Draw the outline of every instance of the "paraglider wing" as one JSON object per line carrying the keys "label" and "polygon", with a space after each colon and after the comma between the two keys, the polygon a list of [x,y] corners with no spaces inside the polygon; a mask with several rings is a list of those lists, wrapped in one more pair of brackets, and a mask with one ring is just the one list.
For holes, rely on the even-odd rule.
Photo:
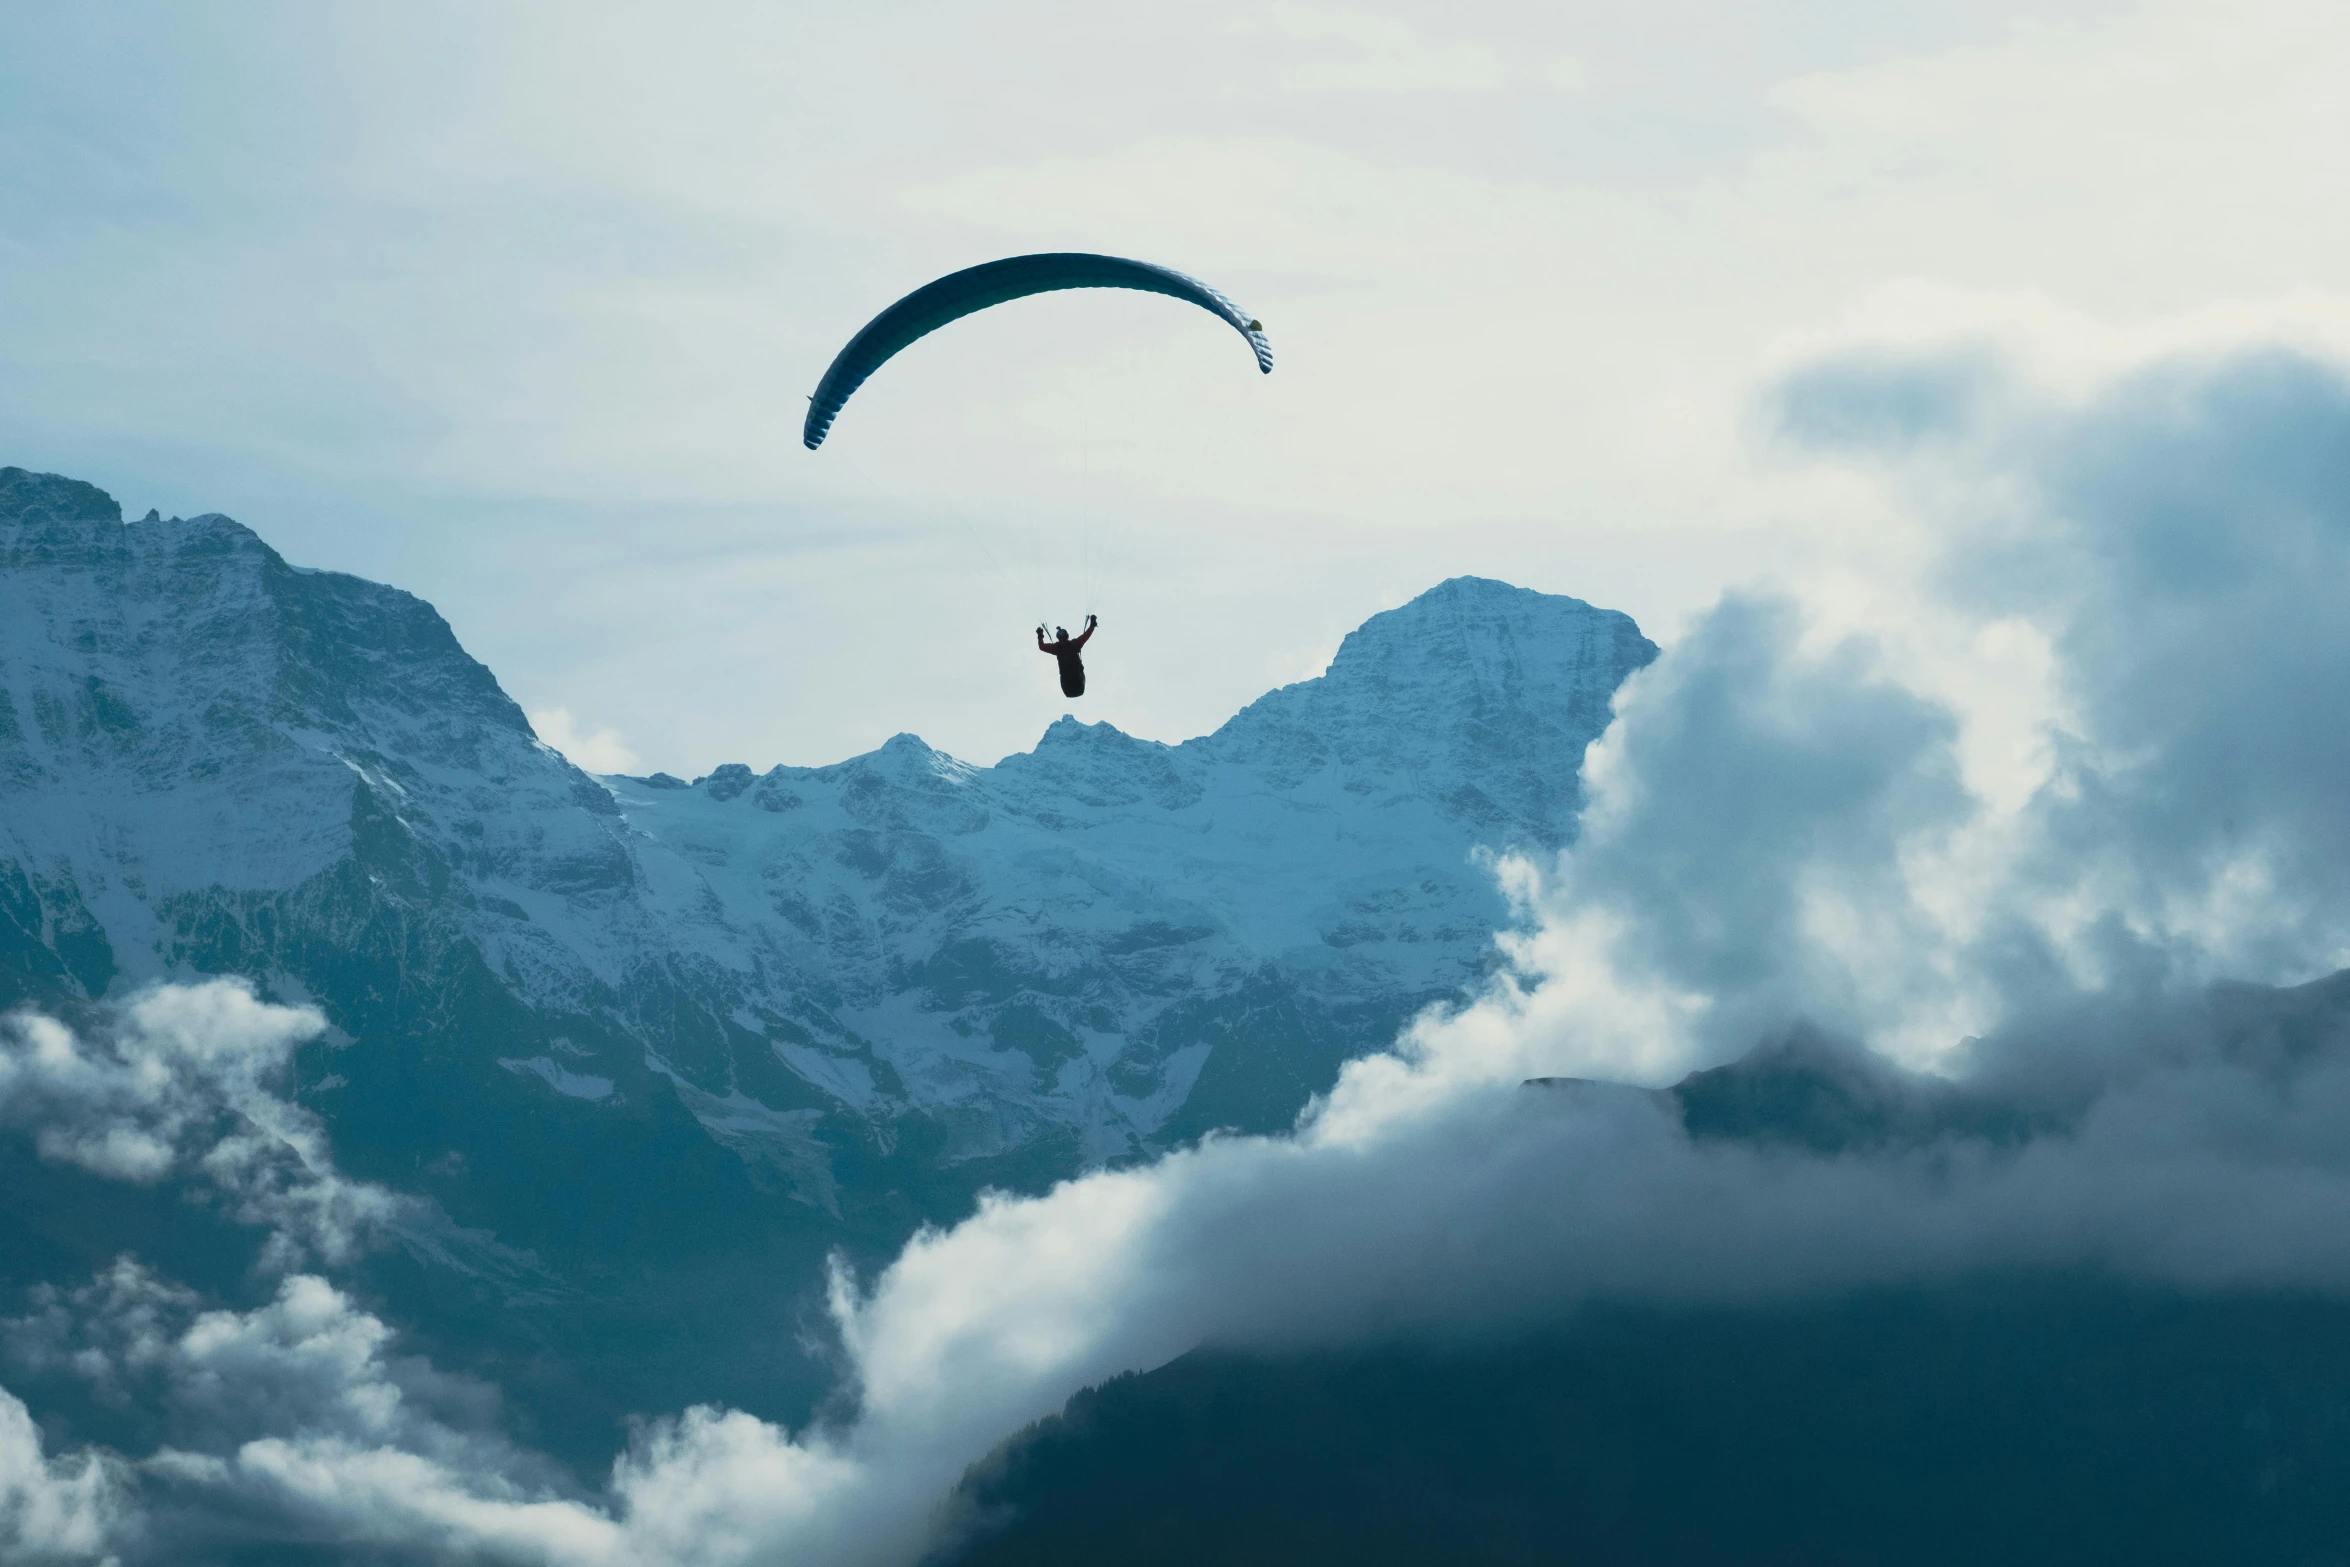
{"label": "paraglider wing", "polygon": [[887,360],[920,338],[964,316],[1010,300],[1044,292],[1080,288],[1124,288],[1162,294],[1200,306],[1225,320],[1248,341],[1261,371],[1270,374],[1273,356],[1260,324],[1211,287],[1181,273],[1148,263],[1088,253],[1046,253],[1007,258],[959,271],[923,286],[883,311],[849,342],[827,369],[811,399],[803,431],[804,446],[812,450],[820,446],[837,414],[853,392]]}

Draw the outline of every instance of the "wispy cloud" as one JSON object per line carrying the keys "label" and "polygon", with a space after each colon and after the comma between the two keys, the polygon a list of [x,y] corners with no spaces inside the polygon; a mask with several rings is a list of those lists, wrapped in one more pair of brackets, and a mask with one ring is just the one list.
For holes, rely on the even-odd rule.
{"label": "wispy cloud", "polygon": [[630,773],[641,764],[637,755],[614,729],[589,727],[576,722],[567,708],[556,706],[531,711],[529,721],[540,739],[585,771],[596,774]]}
{"label": "wispy cloud", "polygon": [[346,1179],[334,1168],[323,1127],[313,1114],[272,1091],[297,1046],[324,1033],[325,1021],[315,1010],[267,1005],[241,983],[222,981],[200,985],[157,987],[129,1001],[101,1031],[80,1031],[35,1012],[0,1017],[0,1126],[30,1127],[41,1156],[115,1179],[147,1183],[177,1176],[203,1182],[220,1194],[240,1221],[269,1228],[272,1265],[283,1268],[311,1255],[338,1262],[382,1238],[417,1203],[376,1185]]}

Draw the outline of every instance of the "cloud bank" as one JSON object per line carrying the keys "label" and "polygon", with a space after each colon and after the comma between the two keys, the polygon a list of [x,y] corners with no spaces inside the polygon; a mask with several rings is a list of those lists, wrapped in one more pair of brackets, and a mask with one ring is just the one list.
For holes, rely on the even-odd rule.
{"label": "cloud bank", "polygon": [[120,1467],[104,1455],[84,1451],[68,1459],[45,1460],[39,1434],[24,1403],[0,1389],[0,1545],[12,1561],[74,1560],[95,1557],[117,1533],[122,1508]]}
{"label": "cloud bank", "polygon": [[313,1114],[270,1091],[269,1082],[284,1075],[295,1047],[324,1033],[326,1022],[315,1010],[267,1005],[238,983],[156,988],[130,1002],[108,1031],[79,1035],[56,1019],[24,1013],[0,1021],[0,1126],[30,1128],[41,1157],[118,1180],[149,1183],[175,1176],[195,1178],[241,1222],[269,1229],[272,1266],[290,1267],[307,1255],[343,1262],[419,1205],[380,1186],[347,1180],[334,1169],[323,1126]]}
{"label": "cloud bank", "polygon": [[[1492,992],[1420,1023],[1390,1054],[1355,1063],[1289,1137],[1213,1139],[1144,1168],[1097,1174],[918,1237],[878,1278],[833,1282],[852,1412],[798,1433],[712,1407],[650,1422],[592,1494],[498,1436],[494,1393],[398,1357],[396,1335],[295,1254],[334,1267],[324,1199],[253,1208],[292,1239],[275,1298],[244,1313],[214,1309],[128,1263],[10,1324],[11,1365],[150,1387],[171,1428],[146,1454],[46,1453],[0,1404],[10,1526],[48,1550],[138,1550],[168,1507],[437,1561],[907,1563],[955,1521],[950,1497],[966,1466],[1085,1385],[1207,1345],[1278,1348],[1506,1332],[1591,1300],[1746,1304],[2000,1273],[2083,1270],[2190,1291],[2350,1291],[2350,992],[2321,980],[2350,954],[2350,832],[2338,807],[2346,741],[2328,706],[2350,683],[2350,381],[2337,366],[2262,342],[2156,356],[2070,388],[2033,375],[2014,346],[1977,332],[1954,342],[1833,347],[1791,369],[1767,400],[1785,451],[1876,485],[1900,565],[1868,590],[1728,597],[1627,688],[1592,769],[1584,838],[1555,865],[1500,865],[1527,918]],[[285,1192],[168,1108],[186,1095],[280,1129],[270,1167],[330,1180],[324,1149],[267,1094],[269,1065],[311,1021],[211,987],[149,996],[96,1040],[38,1018],[14,1022],[0,1107],[43,1105],[44,1153],[120,1180],[222,1161],[221,1190]],[[1829,1076],[1870,1110],[1843,1140],[1706,1120],[1661,1086],[1761,1045],[1761,1064]]]}

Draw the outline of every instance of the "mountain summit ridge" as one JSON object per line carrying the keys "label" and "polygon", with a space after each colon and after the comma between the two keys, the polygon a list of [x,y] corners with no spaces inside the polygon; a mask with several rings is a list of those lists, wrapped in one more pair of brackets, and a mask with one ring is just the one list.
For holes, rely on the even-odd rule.
{"label": "mountain summit ridge", "polygon": [[[1092,1165],[1142,1156],[1220,1126],[1284,1126],[1348,1056],[1384,1045],[1416,1010],[1458,995],[1490,969],[1507,909],[1474,849],[1555,850],[1574,836],[1582,749],[1606,726],[1615,687],[1656,652],[1626,616],[1481,578],[1455,578],[1350,633],[1324,675],[1267,693],[1212,733],[1171,746],[1065,716],[992,767],[962,762],[907,734],[825,767],[724,765],[697,779],[587,775],[551,748],[429,604],[395,588],[289,565],[254,532],[223,516],[132,522],[95,486],[0,468],[0,1003],[114,996],[149,981],[227,973],[320,1006],[352,1048],[300,1060],[304,1096],[361,1174],[426,1190],[458,1220],[577,1269],[588,1253],[544,1198],[547,1165],[664,1169],[810,1240],[888,1247],[918,1223],[952,1220],[988,1185],[1032,1189]],[[619,1222],[673,1224],[675,1194],[614,1178],[599,1198]]]}

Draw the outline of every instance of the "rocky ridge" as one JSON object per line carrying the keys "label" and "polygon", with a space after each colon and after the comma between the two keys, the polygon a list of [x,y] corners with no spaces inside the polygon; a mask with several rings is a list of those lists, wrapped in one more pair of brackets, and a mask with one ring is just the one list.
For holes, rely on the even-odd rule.
{"label": "rocky ridge", "polygon": [[[644,1333],[663,1331],[665,1288],[697,1276],[721,1292],[809,1288],[828,1249],[879,1260],[920,1223],[952,1221],[989,1185],[1027,1189],[1225,1127],[1283,1126],[1347,1057],[1383,1045],[1416,1010],[1457,995],[1494,962],[1493,932],[1509,918],[1482,852],[1560,847],[1574,835],[1581,751],[1606,724],[1615,687],[1655,652],[1623,615],[1481,579],[1459,578],[1364,624],[1320,677],[1269,693],[1210,736],[1168,746],[1063,717],[1027,752],[979,768],[906,736],[827,768],[724,766],[701,778],[588,776],[551,749],[429,605],[392,587],[294,566],[225,516],[125,521],[104,492],[72,480],[0,468],[0,1003],[87,1004],[157,980],[229,974],[324,1010],[334,1030],[297,1058],[297,1088],[353,1174],[419,1195],[467,1230],[536,1260],[525,1306],[591,1298],[627,1304]],[[511,1286],[483,1277],[483,1310],[517,1308]]]}

